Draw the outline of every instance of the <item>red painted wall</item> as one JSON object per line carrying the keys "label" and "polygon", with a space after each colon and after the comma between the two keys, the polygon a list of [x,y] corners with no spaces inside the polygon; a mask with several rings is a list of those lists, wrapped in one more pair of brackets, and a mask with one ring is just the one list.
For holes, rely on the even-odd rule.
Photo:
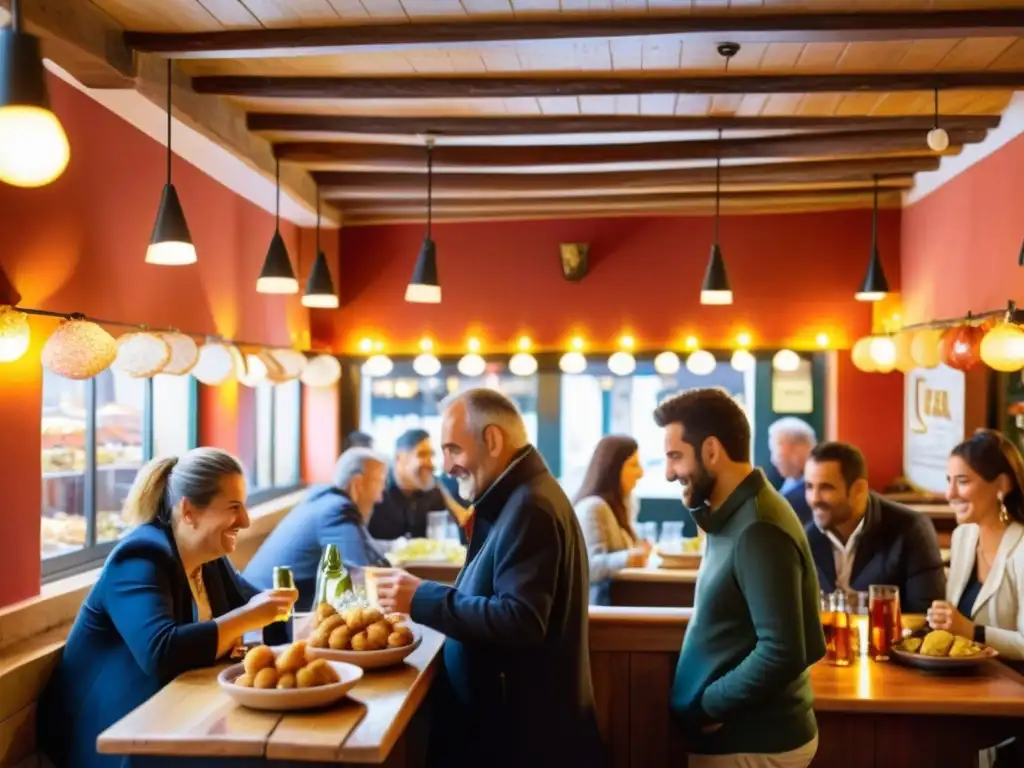
{"label": "red painted wall", "polygon": [[[335,325],[338,342],[351,352],[366,334],[384,339],[392,350],[411,351],[420,335],[430,333],[444,347],[460,352],[471,330],[503,352],[520,333],[528,333],[542,348],[561,348],[576,329],[597,347],[611,347],[622,331],[632,331],[641,346],[655,348],[678,342],[695,332],[706,346],[729,346],[737,330],[750,330],[757,346],[812,345],[817,332],[828,331],[841,346],[868,330],[871,310],[851,298],[865,273],[870,237],[870,211],[843,211],[791,215],[726,217],[721,224],[721,242],[736,300],[732,307],[701,307],[699,293],[712,237],[712,221],[706,217],[615,218],[438,225],[435,231],[444,301],[440,306],[406,304],[402,299],[424,234],[421,226],[364,227],[341,231],[342,307]],[[880,219],[880,245],[891,284],[899,285],[899,211],[884,211]],[[576,284],[562,278],[558,247],[561,242],[590,243],[590,274]]]}
{"label": "red painted wall", "polygon": [[1023,134],[959,175],[931,194],[904,210],[901,249],[904,316],[910,323],[963,316],[967,311],[981,311],[1000,308],[1011,298],[1021,301],[1024,296],[1024,270],[1017,264],[1024,234],[1024,141]]}
{"label": "red painted wall", "polygon": [[[309,331],[309,314],[295,297],[268,297],[255,293],[255,282],[273,230],[273,217],[176,157],[172,171],[200,257],[197,266],[171,268],[145,265],[144,257],[164,181],[164,148],[60,80],[50,78],[52,102],[68,133],[72,151],[71,164],[56,183],[36,191],[0,186],[0,266],[22,297],[22,306],[89,314],[97,317],[228,336],[262,344],[304,343]],[[0,487],[3,491],[0,537],[6,548],[0,563],[0,606],[37,594],[40,578],[40,474],[41,346],[57,321],[33,318],[33,344],[29,353],[15,364],[0,365],[0,431],[8,448],[0,465]],[[201,387],[200,441],[237,452],[252,438],[253,393],[232,384],[217,388]],[[297,227],[284,225],[283,234],[304,275],[310,259]],[[328,405],[321,418],[336,418],[336,408]],[[337,444],[322,448],[336,457]]]}
{"label": "red painted wall", "polygon": [[[816,334],[825,330],[841,348],[870,331],[871,307],[852,299],[866,271],[871,222],[870,210],[767,216],[729,216],[721,222],[721,242],[736,300],[731,307],[702,307],[698,300],[713,232],[710,218],[674,217],[446,224],[434,228],[444,300],[439,306],[406,304],[403,297],[424,232],[421,226],[387,226],[343,229],[341,238],[342,308],[335,316],[334,334],[339,347],[354,353],[361,338],[371,336],[385,341],[389,351],[409,353],[423,334],[431,335],[443,351],[461,352],[468,334],[478,335],[490,351],[504,352],[519,334],[528,333],[541,348],[562,349],[572,333],[579,332],[596,348],[610,349],[623,331],[633,332],[642,348],[655,349],[678,343],[692,332],[707,346],[729,346],[739,329],[751,332],[757,346],[813,346]],[[844,350],[831,387],[839,401],[833,437],[858,443],[868,457],[875,487],[883,487],[901,472],[901,377],[897,375],[869,377],[854,370]],[[879,242],[887,275],[895,291],[899,285],[900,212],[881,212]],[[582,282],[570,283],[561,276],[558,245],[562,242],[590,243],[590,273]]]}

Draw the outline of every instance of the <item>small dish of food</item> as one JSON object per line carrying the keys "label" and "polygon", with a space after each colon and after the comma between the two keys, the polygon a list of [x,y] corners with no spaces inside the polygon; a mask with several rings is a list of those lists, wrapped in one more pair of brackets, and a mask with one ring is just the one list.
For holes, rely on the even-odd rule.
{"label": "small dish of food", "polygon": [[313,657],[306,641],[299,641],[290,645],[274,648],[264,645],[255,646],[248,651],[241,663],[228,666],[219,673],[217,680],[220,688],[239,704],[254,709],[277,711],[301,710],[327,706],[335,703],[345,696],[363,676],[363,670],[356,665]]}
{"label": "small dish of food", "polygon": [[934,630],[922,635],[910,635],[893,645],[892,650],[893,659],[900,663],[926,671],[937,672],[968,669],[975,668],[999,655],[995,649],[967,638],[956,636],[945,630]]}
{"label": "small dish of food", "polygon": [[347,608],[340,613],[328,603],[321,603],[317,608],[312,624],[312,632],[308,640],[308,652],[311,657],[354,664],[364,669],[380,669],[401,663],[422,643],[422,635],[417,626],[404,614],[394,614],[384,615],[379,609],[364,607]]}

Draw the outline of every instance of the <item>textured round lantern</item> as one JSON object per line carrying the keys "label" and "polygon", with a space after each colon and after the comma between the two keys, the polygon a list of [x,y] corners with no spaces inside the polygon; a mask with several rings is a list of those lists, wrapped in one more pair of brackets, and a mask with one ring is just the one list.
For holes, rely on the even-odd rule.
{"label": "textured round lantern", "polygon": [[901,332],[896,335],[893,340],[896,348],[896,355],[895,368],[902,373],[909,373],[915,369],[916,365],[911,353],[911,346],[915,334],[912,332]]}
{"label": "textured round lantern", "polygon": [[618,376],[627,376],[634,372],[636,365],[634,356],[630,352],[619,351],[612,354],[609,358],[607,364],[610,372]]}
{"label": "textured round lantern", "polygon": [[943,331],[935,329],[927,329],[914,332],[910,346],[910,354],[917,367],[928,369],[937,367],[941,361],[939,347]]}
{"label": "textured round lantern", "polygon": [[147,332],[128,332],[117,339],[117,356],[112,366],[114,370],[133,378],[150,378],[163,371],[172,356],[171,347],[161,335]]}
{"label": "textured round lantern", "polygon": [[673,376],[680,370],[680,360],[677,354],[672,351],[664,351],[655,357],[653,363],[656,372],[661,375],[666,376]]}
{"label": "textured round lantern", "polygon": [[262,358],[257,354],[251,353],[244,354],[244,369],[238,373],[238,381],[242,384],[249,387],[255,387],[263,383],[268,381],[268,369],[266,364]]}
{"label": "textured round lantern", "polygon": [[781,349],[773,357],[772,365],[775,370],[781,372],[794,372],[798,370],[800,366],[801,360],[799,356],[795,351],[788,349]]}
{"label": "textured round lantern", "polygon": [[27,314],[8,306],[0,306],[0,363],[7,363],[17,361],[27,350],[30,343],[30,328]]}
{"label": "textured round lantern", "polygon": [[967,324],[950,328],[943,334],[939,346],[940,358],[943,363],[952,368],[966,372],[972,368],[980,362],[980,344],[986,333],[986,328]]}
{"label": "textured round lantern", "polygon": [[219,342],[208,342],[199,348],[198,361],[190,372],[199,382],[211,386],[217,386],[223,383],[236,373],[236,357],[233,349],[226,344]]}
{"label": "textured round lantern", "polygon": [[870,353],[870,345],[873,337],[868,336],[860,339],[855,343],[851,351],[851,360],[854,366],[859,370],[863,372],[875,372],[877,367]]}
{"label": "textured round lantern", "polygon": [[435,376],[441,371],[442,365],[438,358],[432,352],[424,352],[416,357],[413,361],[412,366],[415,373],[422,377],[431,377]]}
{"label": "textured round lantern", "polygon": [[891,372],[895,367],[897,356],[896,346],[893,340],[888,336],[876,336],[871,338],[869,345],[869,354],[878,372],[883,373]]}
{"label": "textured round lantern", "polygon": [[527,352],[520,352],[513,355],[509,360],[508,369],[513,375],[520,376],[529,376],[535,374],[538,368],[538,364],[536,358],[531,354]]}
{"label": "textured round lantern", "polygon": [[199,359],[199,348],[193,338],[185,334],[174,332],[160,334],[162,338],[170,346],[170,358],[161,373],[171,375],[183,375],[190,372]]}
{"label": "textured round lantern", "polygon": [[340,378],[342,374],[342,366],[335,356],[327,354],[320,354],[308,361],[301,374],[300,379],[305,386],[316,388],[329,387],[334,385]]}
{"label": "textured round lantern", "polygon": [[362,373],[369,377],[383,377],[388,375],[393,369],[393,363],[389,357],[383,354],[376,354],[369,357],[364,363],[362,367]]}
{"label": "textured round lantern", "polygon": [[571,351],[562,355],[559,361],[560,370],[564,373],[571,375],[576,375],[581,374],[586,370],[587,366],[586,357],[580,352],[576,351]]}
{"label": "textured round lantern", "polygon": [[1024,368],[1024,329],[1017,325],[1010,323],[1000,323],[987,332],[981,341],[980,350],[980,356],[983,362],[994,370],[1005,372],[1015,372]]}
{"label": "textured round lantern", "polygon": [[686,363],[686,367],[692,374],[702,376],[711,374],[717,368],[717,362],[714,356],[711,352],[704,350],[697,350],[688,356]]}
{"label": "textured round lantern", "polygon": [[740,349],[733,352],[730,362],[732,368],[739,372],[745,372],[753,369],[756,364],[756,360],[751,352],[745,349]]}
{"label": "textured round lantern", "polygon": [[304,353],[294,349],[276,349],[267,352],[276,362],[282,368],[280,376],[283,381],[290,381],[299,378],[308,363],[308,359]]}
{"label": "textured round lantern", "polygon": [[49,338],[43,348],[41,357],[43,366],[53,373],[66,378],[79,380],[93,377],[110,367],[117,355],[117,344],[111,335],[96,323],[83,319],[75,318],[62,322]]}

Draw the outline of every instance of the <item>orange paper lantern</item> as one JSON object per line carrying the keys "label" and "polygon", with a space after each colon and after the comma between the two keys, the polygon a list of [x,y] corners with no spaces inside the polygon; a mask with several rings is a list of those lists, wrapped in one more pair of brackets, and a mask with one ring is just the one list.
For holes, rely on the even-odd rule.
{"label": "orange paper lantern", "polygon": [[980,345],[987,331],[984,327],[967,324],[948,329],[943,335],[940,344],[940,358],[943,363],[952,368],[963,371],[968,371],[981,361],[980,352]]}

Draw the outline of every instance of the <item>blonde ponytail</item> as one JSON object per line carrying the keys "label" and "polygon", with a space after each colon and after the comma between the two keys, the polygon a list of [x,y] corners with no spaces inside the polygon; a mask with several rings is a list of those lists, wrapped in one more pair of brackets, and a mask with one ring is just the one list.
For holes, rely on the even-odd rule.
{"label": "blonde ponytail", "polygon": [[227,476],[244,474],[241,463],[231,454],[217,448],[201,447],[192,450],[179,457],[153,459],[140,470],[124,504],[122,518],[130,524],[139,525],[156,522],[170,524],[172,512],[185,497],[200,509],[206,507],[219,492],[222,479]]}
{"label": "blonde ponytail", "polygon": [[124,521],[132,525],[140,525],[154,522],[158,519],[166,516],[168,512],[163,512],[165,505],[168,478],[179,461],[178,457],[152,459],[139,471],[125,500],[122,515]]}

